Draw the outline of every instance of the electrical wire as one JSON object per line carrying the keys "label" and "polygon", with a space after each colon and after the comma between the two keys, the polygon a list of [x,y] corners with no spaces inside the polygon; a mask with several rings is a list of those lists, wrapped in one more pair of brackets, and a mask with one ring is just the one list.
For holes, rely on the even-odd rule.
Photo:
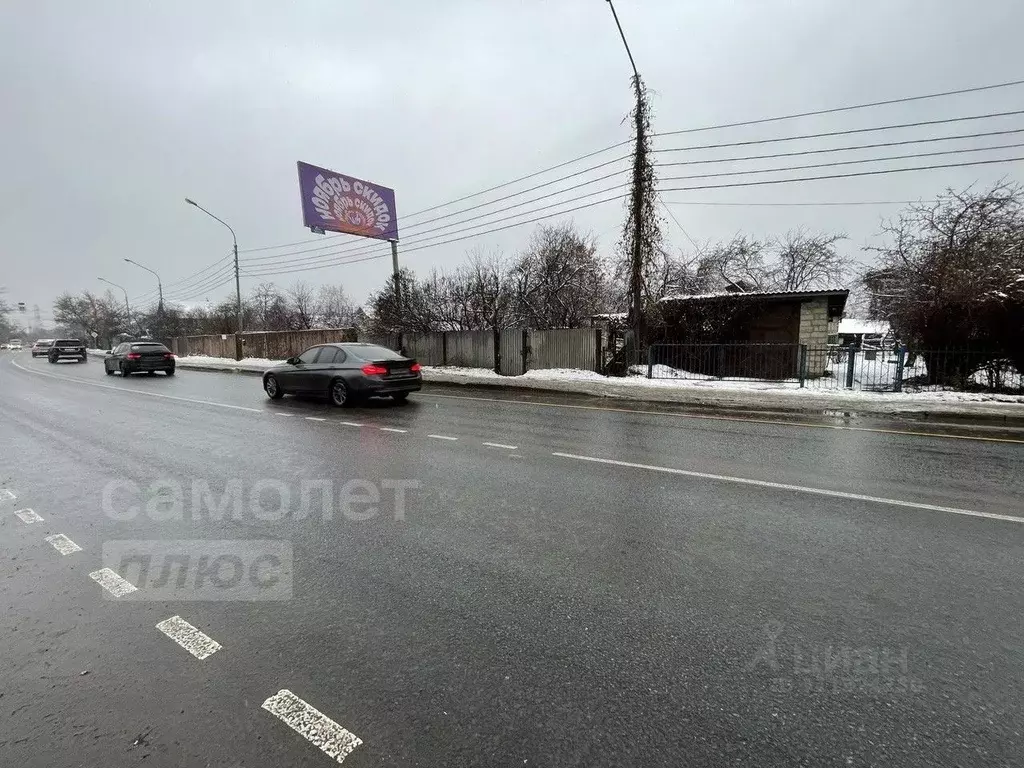
{"label": "electrical wire", "polygon": [[710,164],[765,159],[771,159],[851,151],[947,141],[990,137],[1024,133],[1024,128],[1014,129],[918,139],[843,146],[839,147],[745,156],[678,161],[657,164],[658,168],[693,165]]}
{"label": "electrical wire", "polygon": [[[564,200],[501,218],[479,223],[465,228],[452,230],[452,227],[488,218],[500,211],[490,212],[442,227],[437,227],[420,234],[406,244],[411,245],[487,227],[523,216],[529,216],[556,207],[617,190],[621,186],[616,184]],[[694,179],[766,173],[779,173],[821,167],[829,167],[951,154],[963,154],[986,150],[990,148],[968,148],[930,153],[923,153],[875,158],[864,158],[855,160],[764,169],[663,178],[661,182],[682,181]],[[332,261],[342,256],[359,257],[370,253],[376,246],[363,245],[356,248],[350,248],[293,259],[282,256],[270,263],[248,264],[254,269],[273,267],[288,267],[298,265],[310,265],[323,261]],[[1024,146],[1024,143],[991,148],[999,149]],[[568,190],[564,190],[558,194],[572,191],[586,185],[582,184]],[[533,202],[552,195],[548,194],[524,203]],[[443,234],[432,235],[428,233],[438,231]],[[516,205],[508,208],[520,207]]]}
{"label": "electrical wire", "polygon": [[[687,134],[738,127],[757,125],[815,116],[845,112],[890,105],[926,100],[1024,85],[1024,79],[926,94],[802,112],[757,119],[709,125],[660,133],[653,136],[666,136]],[[473,193],[425,208],[403,216],[405,220],[474,198],[585,160],[629,144],[629,140],[619,142],[561,163]],[[324,237],[320,237],[250,249],[245,252],[279,249],[323,241]],[[325,237],[333,239],[346,235],[339,233]]]}
{"label": "electrical wire", "polygon": [[695,179],[782,172],[880,162],[950,155],[959,155],[980,152],[1024,147],[1024,143],[1015,143],[988,147],[972,148],[921,153],[917,153],[875,158],[864,158],[833,162],[799,165],[782,168],[752,169],[746,170],[672,177],[664,177],[658,181],[679,181]]}
{"label": "electrical wire", "polygon": [[[702,185],[662,189],[661,192],[672,192],[796,183],[921,171],[996,164],[1022,161],[1024,157],[1010,157],[997,159],[880,170],[818,176],[747,182],[735,182],[717,185]],[[619,194],[611,197],[531,219],[460,237],[443,240],[433,243],[416,244],[403,250],[407,253],[457,242],[558,216],[625,198],[625,194]],[[279,269],[272,267],[253,272],[254,276],[294,273],[382,258],[389,254],[384,253],[377,255],[367,255],[363,258],[342,258],[334,261]]]}

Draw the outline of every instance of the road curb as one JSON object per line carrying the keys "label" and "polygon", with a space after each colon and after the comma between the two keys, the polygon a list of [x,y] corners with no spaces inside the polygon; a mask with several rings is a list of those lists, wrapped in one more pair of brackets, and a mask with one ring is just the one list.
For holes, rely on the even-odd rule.
{"label": "road curb", "polygon": [[[1024,427],[1024,405],[1008,404],[965,403],[954,406],[928,408],[910,404],[888,403],[883,407],[866,400],[851,401],[842,397],[832,398],[810,395],[814,402],[800,403],[776,394],[759,392],[760,403],[753,403],[734,393],[695,392],[691,390],[633,391],[624,387],[615,391],[607,391],[607,382],[569,381],[549,382],[542,380],[519,379],[507,382],[490,379],[478,379],[428,372],[424,380],[425,389],[444,388],[455,390],[482,389],[518,394],[534,392],[572,397],[592,397],[629,402],[679,406],[701,411],[728,411],[750,414],[810,415],[849,418],[861,416],[933,422],[961,421],[1008,427]],[[256,370],[230,365],[191,365],[179,358],[177,365],[183,369],[261,376],[265,370]]]}

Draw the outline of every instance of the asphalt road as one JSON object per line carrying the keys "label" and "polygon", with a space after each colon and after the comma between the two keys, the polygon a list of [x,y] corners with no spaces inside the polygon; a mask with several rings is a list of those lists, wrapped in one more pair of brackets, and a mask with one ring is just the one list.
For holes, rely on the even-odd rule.
{"label": "asphalt road", "polygon": [[[897,424],[855,429],[519,401],[427,391],[402,406],[383,403],[340,411],[316,400],[267,401],[255,377],[180,370],[177,377],[105,377],[99,363],[58,365],[7,354],[0,356],[0,485],[16,497],[0,501],[0,766],[318,766],[343,757],[347,766],[919,766],[1011,766],[1024,764],[1021,546],[1024,541],[1024,448],[1022,437],[985,430],[929,434]],[[97,579],[117,590],[114,573],[138,589],[115,598]]]}

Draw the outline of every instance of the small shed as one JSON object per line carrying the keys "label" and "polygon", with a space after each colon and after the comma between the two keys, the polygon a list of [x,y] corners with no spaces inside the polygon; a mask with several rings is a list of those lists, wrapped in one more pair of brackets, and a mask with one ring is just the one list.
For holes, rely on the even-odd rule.
{"label": "small shed", "polygon": [[765,371],[778,371],[777,377],[786,377],[797,370],[801,344],[807,347],[807,376],[820,376],[827,368],[828,344],[835,339],[849,293],[845,288],[802,291],[728,291],[691,295],[673,295],[663,298],[660,303],[662,317],[661,340],[669,344],[744,346],[745,355],[723,356],[723,360],[736,360],[728,367],[737,369],[716,371],[715,375],[765,377]]}

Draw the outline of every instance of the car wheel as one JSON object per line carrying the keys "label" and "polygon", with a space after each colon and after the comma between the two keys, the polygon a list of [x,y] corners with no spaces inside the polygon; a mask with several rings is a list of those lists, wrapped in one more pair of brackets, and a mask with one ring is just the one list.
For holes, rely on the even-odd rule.
{"label": "car wheel", "polygon": [[275,375],[269,375],[264,378],[264,388],[269,398],[276,400],[283,398],[284,393]]}
{"label": "car wheel", "polygon": [[393,400],[398,403],[403,403],[407,402],[408,398],[408,393],[397,393],[392,395]]}
{"label": "car wheel", "polygon": [[174,368],[170,368],[165,371],[166,375],[168,376],[172,376],[176,373]]}
{"label": "car wheel", "polygon": [[130,374],[126,365],[122,363],[120,367],[121,376],[124,377],[128,377]]}
{"label": "car wheel", "polygon": [[155,376],[156,372],[155,370],[149,370],[151,371],[147,371],[147,375],[151,376]]}
{"label": "car wheel", "polygon": [[51,364],[56,364],[57,360],[54,358],[49,356],[48,361]]}
{"label": "car wheel", "polygon": [[114,372],[109,366],[105,364],[105,372],[107,376],[111,376],[115,373]]}
{"label": "car wheel", "polygon": [[337,378],[331,382],[329,390],[329,398],[332,404],[337,407],[343,407],[349,403],[350,399],[348,388],[343,379]]}

